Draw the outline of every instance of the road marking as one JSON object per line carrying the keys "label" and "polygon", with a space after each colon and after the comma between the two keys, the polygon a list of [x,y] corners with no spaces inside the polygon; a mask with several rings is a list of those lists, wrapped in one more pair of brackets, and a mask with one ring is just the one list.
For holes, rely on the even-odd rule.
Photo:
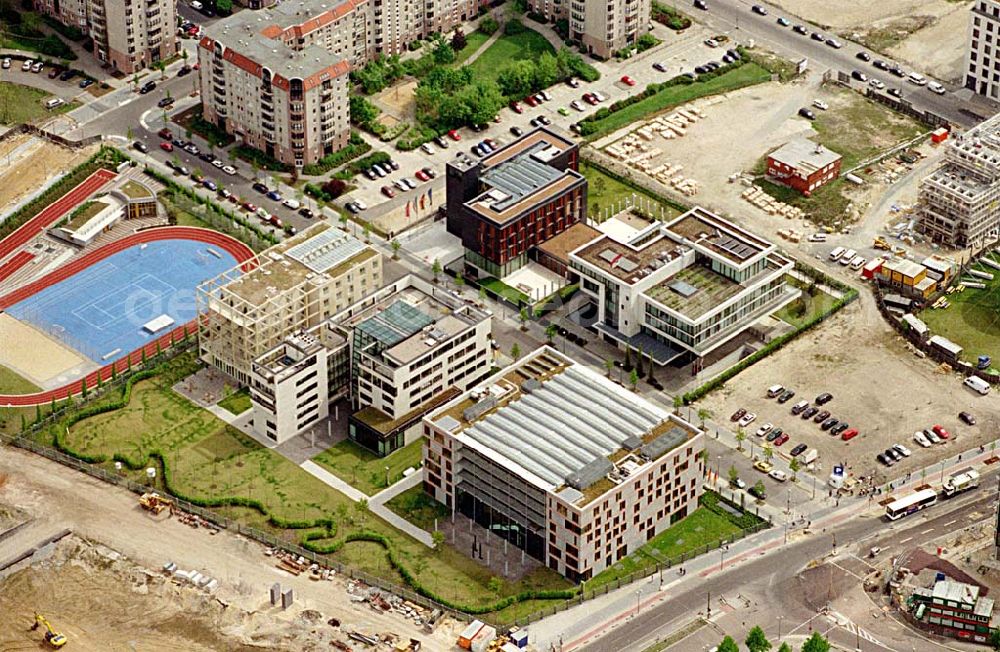
{"label": "road marking", "polygon": [[925,534],[934,531],[935,529],[936,528],[933,527],[929,528],[920,532],[920,534]]}
{"label": "road marking", "polygon": [[900,544],[905,543],[911,540],[912,540],[913,537],[908,537],[904,539],[899,541]]}
{"label": "road marking", "polygon": [[947,527],[957,522],[957,519],[954,519],[942,525],[945,527]]}

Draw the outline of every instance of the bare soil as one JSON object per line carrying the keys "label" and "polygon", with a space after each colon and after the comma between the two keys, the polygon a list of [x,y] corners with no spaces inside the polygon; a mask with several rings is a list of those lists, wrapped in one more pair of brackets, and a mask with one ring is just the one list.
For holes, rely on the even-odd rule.
{"label": "bare soil", "polygon": [[27,134],[14,137],[0,144],[0,216],[9,213],[15,204],[85,160],[96,151],[97,145],[74,151]]}

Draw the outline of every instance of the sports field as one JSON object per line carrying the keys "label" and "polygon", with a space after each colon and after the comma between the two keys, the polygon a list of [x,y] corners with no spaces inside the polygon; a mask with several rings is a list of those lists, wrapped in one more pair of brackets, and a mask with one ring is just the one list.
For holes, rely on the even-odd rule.
{"label": "sports field", "polygon": [[[932,334],[942,335],[963,347],[963,359],[974,363],[981,354],[991,355],[997,365],[1000,358],[1000,271],[978,262],[972,269],[995,274],[992,281],[964,276],[966,280],[985,283],[986,289],[967,288],[963,291],[946,296],[950,306],[942,309],[927,308],[919,316],[928,326]],[[987,255],[992,260],[1000,263],[1000,254],[994,252]]]}
{"label": "sports field", "polygon": [[131,247],[114,254],[38,292],[7,308],[7,314],[30,325],[95,362],[102,363],[121,356],[152,341],[158,334],[143,328],[149,321],[165,316],[166,330],[188,322],[196,316],[195,289],[199,283],[235,265],[235,258],[223,249],[186,239],[171,239]]}

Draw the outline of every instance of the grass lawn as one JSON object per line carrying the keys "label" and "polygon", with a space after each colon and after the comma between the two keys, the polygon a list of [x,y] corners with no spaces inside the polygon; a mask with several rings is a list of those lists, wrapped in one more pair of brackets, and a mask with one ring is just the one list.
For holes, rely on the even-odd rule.
{"label": "grass lawn", "polygon": [[0,394],[8,394],[12,395],[25,394],[29,394],[41,391],[40,388],[7,367],[0,365]]}
{"label": "grass lawn", "polygon": [[372,495],[387,487],[385,466],[389,467],[388,475],[391,484],[403,477],[403,471],[408,468],[418,466],[422,459],[422,438],[384,457],[379,457],[361,446],[349,440],[342,441],[311,459],[367,495]]}
{"label": "grass lawn", "polygon": [[189,130],[205,139],[213,147],[225,148],[235,142],[235,138],[214,124],[203,119],[201,104],[171,116],[171,120],[182,127],[185,131]]}
{"label": "grass lawn", "polygon": [[218,406],[221,407],[234,415],[238,415],[248,410],[252,407],[251,401],[248,389],[242,388],[218,402]]}
{"label": "grass lawn", "polygon": [[523,33],[502,36],[495,42],[472,63],[471,67],[477,78],[484,79],[495,79],[501,70],[511,63],[520,60],[536,60],[543,53],[555,54],[555,50],[549,41],[543,36],[529,27]]}
{"label": "grass lawn", "polygon": [[512,303],[521,304],[525,304],[529,302],[530,298],[518,289],[504,283],[498,279],[490,277],[479,281],[480,286],[484,287],[493,294],[502,296]]}
{"label": "grass lawn", "polygon": [[[963,347],[962,359],[975,363],[980,354],[990,355],[995,360],[1000,360],[1000,271],[978,263],[971,268],[995,274],[994,280],[974,279],[987,285],[985,289],[967,288],[963,291],[947,295],[947,299],[951,305],[947,308],[937,309],[927,308],[918,315],[927,325],[933,334],[940,334]],[[996,254],[988,254],[994,260],[1000,262],[1000,257]]]}
{"label": "grass lawn", "polygon": [[9,82],[0,82],[0,97],[4,98],[0,105],[0,124],[11,125],[30,122],[74,109],[81,104],[75,101],[64,104],[52,110],[45,109],[44,101],[53,97],[51,93],[31,87]]}
{"label": "grass lawn", "polygon": [[478,30],[466,35],[466,46],[456,53],[456,58],[453,65],[456,67],[460,66],[487,41],[490,37]]}
{"label": "grass lawn", "polygon": [[780,310],[775,314],[778,318],[795,327],[799,328],[812,319],[830,310],[838,299],[827,293],[817,290],[815,296],[810,295],[807,290],[808,286],[797,279],[788,278],[789,283],[803,290],[800,297]]}
{"label": "grass lawn", "polygon": [[619,561],[596,576],[586,583],[586,588],[591,589],[601,586],[657,563],[658,559],[666,559],[675,558],[685,553],[689,553],[707,545],[713,545],[721,540],[736,534],[741,530],[728,519],[702,507],[655,537],[635,553]]}
{"label": "grass lawn", "polygon": [[705,82],[697,82],[669,87],[656,94],[613,113],[600,120],[584,123],[586,129],[585,134],[590,139],[609,133],[655,114],[672,108],[701,97],[722,93],[748,86],[769,81],[771,73],[759,65],[752,63],[747,63]]}
{"label": "grass lawn", "polygon": [[[163,457],[166,467],[160,478],[168,475],[173,490],[194,499],[213,500],[235,497],[260,501],[266,514],[244,507],[221,507],[216,509],[251,526],[265,528],[281,538],[300,542],[302,530],[282,528],[267,521],[267,515],[298,522],[298,527],[307,529],[319,519],[333,519],[335,527],[330,540],[343,541],[347,535],[367,530],[390,539],[400,564],[407,568],[424,586],[447,599],[472,606],[492,604],[498,597],[487,588],[492,574],[465,553],[446,546],[438,552],[429,549],[358,506],[343,495],[308,474],[273,450],[264,447],[172,391],[171,386],[199,368],[193,351],[162,365],[158,375],[135,384],[128,406],[78,421],[63,438],[66,445],[80,453],[108,456],[104,466],[111,469],[110,455],[116,454],[141,468],[150,463],[149,454],[157,450]],[[369,542],[345,542],[334,558],[366,567],[370,571],[397,582],[403,579],[390,567],[384,549]],[[516,582],[505,582],[498,596],[503,597],[531,588],[564,589],[572,585],[549,569],[542,569]],[[39,434],[39,438],[50,438],[63,431],[67,422],[62,420]],[[135,472],[135,479],[142,482],[142,472]]]}
{"label": "grass lawn", "polygon": [[669,219],[681,213],[673,207],[662,203],[640,189],[634,188],[606,174],[601,170],[584,161],[580,162],[580,172],[588,179],[588,213],[592,218],[603,213],[604,209],[611,209],[612,214],[618,210],[619,202],[632,201],[637,194],[645,204],[646,199],[651,203],[655,216],[659,217],[662,208],[664,219]]}
{"label": "grass lawn", "polygon": [[433,531],[435,519],[440,522],[450,516],[450,512],[444,504],[440,503],[424,492],[422,486],[418,485],[403,492],[386,503],[387,508],[424,530]]}

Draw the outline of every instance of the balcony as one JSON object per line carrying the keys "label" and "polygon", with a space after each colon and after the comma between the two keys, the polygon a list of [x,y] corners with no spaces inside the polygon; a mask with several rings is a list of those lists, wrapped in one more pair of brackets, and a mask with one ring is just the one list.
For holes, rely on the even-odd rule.
{"label": "balcony", "polygon": [[226,94],[226,87],[213,84],[213,89],[216,95],[225,98]]}

